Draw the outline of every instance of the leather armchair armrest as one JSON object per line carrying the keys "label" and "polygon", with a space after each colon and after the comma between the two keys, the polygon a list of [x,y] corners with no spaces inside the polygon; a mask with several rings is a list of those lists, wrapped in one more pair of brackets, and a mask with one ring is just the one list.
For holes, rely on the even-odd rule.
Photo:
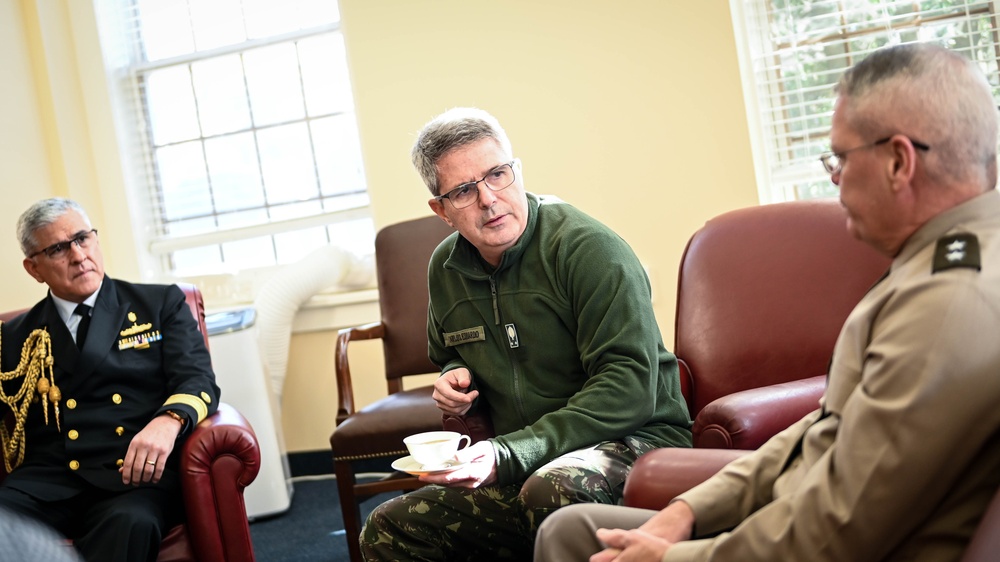
{"label": "leather armchair armrest", "polygon": [[255,434],[247,421],[237,410],[225,403],[220,403],[217,412],[200,423],[183,444],[180,461],[181,481],[189,536],[194,550],[202,560],[253,560],[254,556],[243,495],[245,488],[255,480],[260,468],[260,450]]}
{"label": "leather armchair armrest", "polygon": [[336,419],[337,426],[355,412],[353,385],[348,356],[348,346],[351,341],[381,339],[385,337],[385,326],[379,322],[351,328],[340,329],[335,345],[335,375],[338,398],[338,407]]}
{"label": "leather armchair armrest", "polygon": [[696,417],[692,431],[694,444],[698,448],[743,449],[756,449],[771,437],[819,407],[819,400],[825,391],[825,375],[737,392],[720,398],[707,405]]}
{"label": "leather armchair armrest", "polygon": [[633,466],[626,480],[624,491],[624,502],[626,506],[657,510],[664,508],[675,497],[708,479],[728,463],[750,452],[744,450],[714,449],[662,448],[648,452],[639,458]]}

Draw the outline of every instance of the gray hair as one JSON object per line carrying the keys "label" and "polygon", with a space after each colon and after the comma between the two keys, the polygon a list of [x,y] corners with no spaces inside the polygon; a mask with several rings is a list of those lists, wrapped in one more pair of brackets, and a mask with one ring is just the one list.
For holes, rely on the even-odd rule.
{"label": "gray hair", "polygon": [[49,198],[37,202],[27,209],[18,219],[16,228],[17,236],[23,253],[26,257],[36,250],[38,243],[34,235],[37,230],[53,223],[69,211],[76,211],[82,218],[89,228],[91,225],[90,220],[86,212],[80,204],[72,200],[64,198]]}
{"label": "gray hair", "polygon": [[453,150],[489,137],[494,140],[508,155],[512,154],[510,141],[497,119],[485,111],[475,108],[453,108],[432,119],[421,130],[411,152],[411,158],[414,166],[433,196],[440,195],[437,174],[437,161]]}
{"label": "gray hair", "polygon": [[995,187],[997,179],[997,142],[998,120],[996,103],[992,96],[990,86],[981,70],[969,59],[938,45],[925,43],[901,45],[881,49],[871,54],[844,74],[835,90],[840,97],[849,99],[847,120],[857,131],[876,137],[900,133],[930,145],[932,149],[926,156],[927,173],[938,180],[981,184],[984,190]]}

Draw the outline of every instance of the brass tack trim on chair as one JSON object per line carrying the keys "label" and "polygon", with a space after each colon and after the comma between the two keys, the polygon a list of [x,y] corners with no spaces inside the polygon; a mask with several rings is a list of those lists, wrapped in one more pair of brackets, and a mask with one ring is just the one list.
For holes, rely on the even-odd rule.
{"label": "brass tack trim on chair", "polygon": [[334,457],[334,461],[351,461],[387,457],[408,454],[408,450],[402,450],[371,454],[344,456],[341,457],[337,456]]}

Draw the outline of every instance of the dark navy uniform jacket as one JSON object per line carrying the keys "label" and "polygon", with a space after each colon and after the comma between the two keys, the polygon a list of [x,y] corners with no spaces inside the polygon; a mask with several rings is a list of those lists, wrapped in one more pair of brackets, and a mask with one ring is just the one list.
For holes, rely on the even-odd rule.
{"label": "dark navy uniform jacket", "polygon": [[[128,490],[118,470],[133,437],[157,416],[171,410],[188,416],[182,436],[217,409],[220,392],[215,380],[207,347],[180,289],[174,285],[133,284],[105,277],[93,310],[91,322],[83,349],[78,350],[50,295],[27,312],[2,326],[2,370],[6,373],[16,368],[24,341],[36,328],[46,328],[52,340],[53,377],[63,396],[59,405],[61,430],[57,430],[52,403],[48,404],[48,425],[44,421],[41,401],[29,406],[25,459],[2,483],[46,501],[65,499],[90,486],[112,492]],[[178,467],[180,439],[171,454],[159,484],[142,484],[179,490]],[[7,395],[19,388],[23,378],[3,383]]]}

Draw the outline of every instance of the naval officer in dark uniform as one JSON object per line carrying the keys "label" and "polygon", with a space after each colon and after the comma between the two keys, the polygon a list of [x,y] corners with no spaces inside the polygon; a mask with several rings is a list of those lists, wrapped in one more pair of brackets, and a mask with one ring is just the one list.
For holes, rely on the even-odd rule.
{"label": "naval officer in dark uniform", "polygon": [[[155,561],[163,534],[182,517],[177,455],[171,454],[192,428],[216,410],[220,394],[211,366],[209,354],[182,292],[177,286],[132,284],[106,277],[98,235],[83,208],[71,200],[55,198],[37,202],[20,217],[17,227],[25,271],[49,289],[47,296],[24,314],[2,326],[2,369],[5,374],[17,369],[23,344],[34,330],[44,328],[51,338],[52,370],[45,386],[57,388],[27,408],[23,459],[0,486],[0,506],[40,519],[71,539],[87,561]],[[17,378],[3,382],[7,397],[18,391],[23,379]]]}

